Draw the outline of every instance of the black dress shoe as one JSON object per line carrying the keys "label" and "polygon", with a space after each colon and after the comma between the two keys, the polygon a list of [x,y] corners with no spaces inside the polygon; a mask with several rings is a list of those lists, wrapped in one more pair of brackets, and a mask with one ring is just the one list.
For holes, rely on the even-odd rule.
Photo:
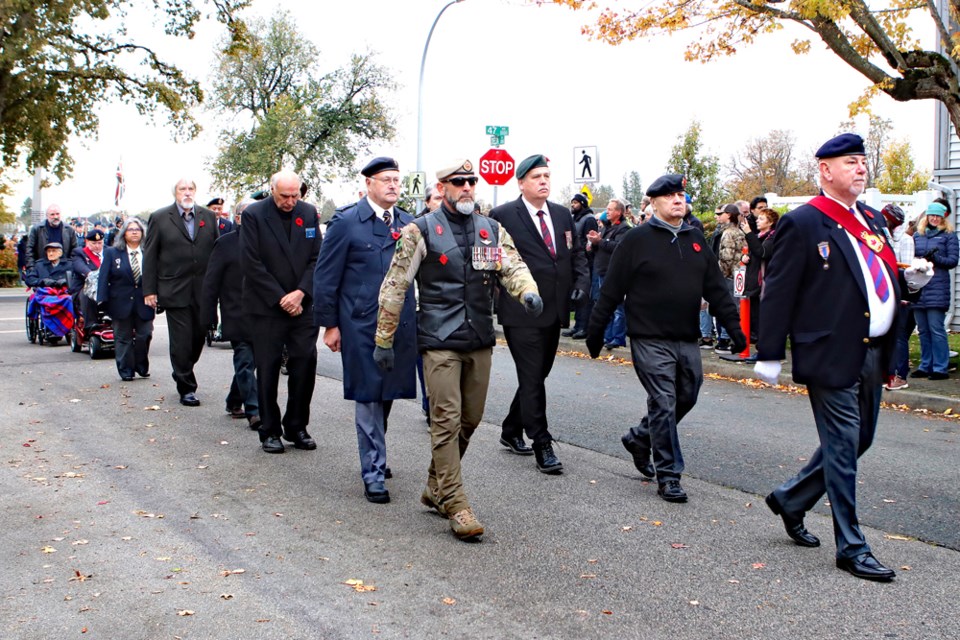
{"label": "black dress shoe", "polygon": [[121,376],[121,380],[124,381],[131,381],[134,379],[133,376]]}
{"label": "black dress shoe", "polygon": [[393,477],[392,471],[390,467],[386,466],[384,471],[384,475],[385,479],[392,479]]}
{"label": "black dress shoe", "polygon": [[895,571],[884,566],[869,552],[865,552],[850,558],[839,558],[835,561],[837,567],[846,571],[859,578],[876,581],[889,582],[896,576]]}
{"label": "black dress shoe", "polygon": [[784,513],[780,504],[772,492],[765,499],[766,504],[775,515],[779,515],[782,519],[787,534],[797,545],[805,547],[819,547],[821,543],[819,539],[805,528],[802,518],[798,519]]}
{"label": "black dress shoe", "polygon": [[650,451],[635,443],[631,437],[630,433],[626,433],[621,439],[624,448],[632,455],[635,466],[640,473],[647,478],[651,479],[655,477],[655,470],[654,466],[650,461]]}
{"label": "black dress shoe", "polygon": [[199,400],[194,393],[190,392],[180,396],[180,404],[191,407],[195,407],[201,405]]}
{"label": "black dress shoe", "polygon": [[148,372],[137,372],[138,375],[143,378],[148,378],[150,377],[150,373]]}
{"label": "black dress shoe", "polygon": [[268,453],[282,453],[286,450],[279,437],[273,436],[269,436],[262,441],[262,449]]}
{"label": "black dress shoe", "polygon": [[315,450],[317,446],[314,440],[305,430],[301,430],[292,435],[285,435],[284,438],[293,443],[295,448],[306,450]]}
{"label": "black dress shoe", "polygon": [[536,463],[538,471],[547,474],[554,475],[562,473],[563,466],[553,451],[552,444],[549,442],[543,445],[534,445],[533,450],[536,457]]}
{"label": "black dress shoe", "polygon": [[572,329],[568,329],[561,332],[561,336],[566,337],[571,337],[574,335],[575,331]]}
{"label": "black dress shoe", "polygon": [[572,334],[571,338],[575,340],[582,340],[586,339],[587,335],[586,331],[579,331]]}
{"label": "black dress shoe", "polygon": [[929,380],[945,380],[949,379],[949,374],[944,372],[931,372],[929,376]]}
{"label": "black dress shoe", "polygon": [[512,437],[501,436],[499,442],[505,447],[515,454],[525,456],[534,455],[534,449],[527,445],[522,436]]}
{"label": "black dress shoe", "polygon": [[683,503],[687,502],[688,496],[682,488],[680,484],[679,480],[669,480],[659,484],[658,491],[658,495],[664,500],[668,502]]}
{"label": "black dress shoe", "polygon": [[384,504],[390,502],[390,498],[389,493],[382,482],[373,482],[371,483],[365,483],[365,489],[364,494],[366,499],[371,503]]}
{"label": "black dress shoe", "polygon": [[930,372],[921,369],[917,369],[910,373],[910,377],[915,378],[930,378]]}

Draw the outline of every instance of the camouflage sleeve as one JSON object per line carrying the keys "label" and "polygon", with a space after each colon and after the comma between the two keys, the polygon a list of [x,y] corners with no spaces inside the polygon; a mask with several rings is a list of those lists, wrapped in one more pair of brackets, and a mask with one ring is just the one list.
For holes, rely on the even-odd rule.
{"label": "camouflage sleeve", "polygon": [[420,265],[426,254],[426,245],[418,227],[413,222],[402,229],[392,261],[383,281],[379,295],[379,307],[375,340],[375,344],[383,348],[392,348],[394,335],[397,329],[407,290],[417,273]]}
{"label": "camouflage sleeve", "polygon": [[501,224],[499,232],[499,239],[502,252],[501,266],[498,273],[501,284],[505,287],[510,296],[522,303],[523,294],[530,292],[539,294],[537,285],[527,266],[523,261],[510,236],[506,229]]}

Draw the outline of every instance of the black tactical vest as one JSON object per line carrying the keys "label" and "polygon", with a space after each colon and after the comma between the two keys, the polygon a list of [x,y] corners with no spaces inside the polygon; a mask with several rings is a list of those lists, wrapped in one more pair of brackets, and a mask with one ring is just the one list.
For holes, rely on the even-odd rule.
{"label": "black tactical vest", "polygon": [[498,239],[499,223],[478,214],[471,214],[473,233],[468,237],[469,247],[463,247],[461,234],[454,233],[442,208],[414,220],[425,242],[427,254],[421,262],[418,275],[419,287],[418,350],[479,348],[493,346],[495,342],[492,308],[493,302],[493,286],[497,276],[497,264],[477,261],[479,251],[497,252],[499,245]]}

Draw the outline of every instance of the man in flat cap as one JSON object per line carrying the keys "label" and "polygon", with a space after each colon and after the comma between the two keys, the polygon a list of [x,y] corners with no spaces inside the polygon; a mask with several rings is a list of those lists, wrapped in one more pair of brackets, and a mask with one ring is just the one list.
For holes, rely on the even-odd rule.
{"label": "man in flat cap", "polygon": [[[497,307],[498,315],[516,368],[518,385],[507,415],[503,420],[500,443],[517,455],[535,455],[537,468],[541,473],[560,474],[563,467],[552,447],[553,438],[547,424],[545,383],[555,360],[561,329],[569,326],[571,305],[586,298],[590,288],[585,254],[576,233],[572,216],[566,208],[548,201],[551,184],[551,174],[546,156],[539,154],[527,157],[517,164],[516,175],[521,196],[516,200],[494,208],[490,214],[509,234],[536,282],[544,305],[543,313],[533,319],[506,290],[501,290]],[[532,449],[523,439],[524,430],[532,442]]]}
{"label": "man in flat cap", "polygon": [[73,274],[70,291],[74,298],[74,309],[79,309],[85,325],[89,327],[96,323],[97,317],[97,309],[96,302],[89,297],[81,294],[87,277],[91,271],[99,270],[101,264],[104,247],[104,232],[93,229],[86,234],[84,246],[73,249],[71,256],[71,267]]}
{"label": "man in flat cap", "polygon": [[[594,259],[596,254],[591,250],[592,246],[587,237],[590,232],[599,233],[599,225],[584,193],[578,193],[573,196],[570,205],[570,209],[574,222],[574,236],[579,239],[580,246],[586,258],[589,281],[592,285]],[[593,299],[588,289],[588,295],[578,303],[574,304],[575,309],[574,326],[560,334],[566,337],[571,337],[576,340],[585,339],[587,325],[593,306]]]}
{"label": "man in flat cap", "polygon": [[[194,367],[199,359],[205,341],[207,325],[200,316],[201,293],[208,262],[219,234],[214,213],[196,203],[196,183],[193,179],[183,178],[176,182],[172,190],[175,202],[151,214],[143,243],[143,272],[142,283],[145,303],[151,308],[166,310],[172,375],[182,406],[198,407],[200,402],[195,393],[198,387]],[[111,244],[108,235],[107,246]]]}
{"label": "man in flat cap", "polygon": [[659,496],[669,502],[686,502],[687,496],[680,484],[684,463],[679,441],[678,424],[695,405],[703,379],[700,351],[697,342],[700,336],[698,314],[702,298],[707,300],[714,314],[727,330],[737,353],[745,348],[746,340],[740,328],[737,309],[719,267],[718,261],[701,232],[683,221],[686,211],[683,175],[667,174],[654,181],[647,190],[654,214],[649,221],[626,234],[612,258],[588,327],[587,345],[592,358],[600,354],[607,322],[617,306],[624,302],[633,363],[637,375],[647,394],[648,413],[621,438],[642,476],[657,478]]}
{"label": "man in flat cap", "polygon": [[214,212],[217,218],[218,231],[221,236],[234,230],[234,224],[230,219],[230,214],[229,210],[224,208],[225,202],[224,198],[218,196],[210,200],[207,205],[207,208]]}
{"label": "man in flat cap", "polygon": [[415,298],[411,289],[405,293],[395,340],[393,371],[383,372],[373,360],[379,290],[394,255],[401,229],[413,220],[413,216],[396,206],[401,187],[399,168],[394,158],[378,157],[370,161],[361,172],[366,184],[367,197],[338,211],[329,222],[314,274],[314,315],[316,325],[324,327],[323,342],[332,351],[342,355],[344,399],[355,401],[355,415],[361,474],[366,500],[375,503],[387,503],[391,498],[384,482],[387,477],[386,426],[394,400],[416,398],[415,364],[417,355]]}
{"label": "man in flat cap", "polygon": [[460,461],[483,415],[495,338],[492,311],[494,286],[496,281],[533,316],[539,315],[543,306],[534,280],[505,229],[497,221],[474,213],[474,190],[478,180],[470,160],[459,160],[437,172],[438,186],[445,196],[440,208],[405,226],[380,292],[374,358],[380,368],[387,371],[394,367],[395,351],[404,347],[395,341],[396,332],[403,329],[403,311],[408,303],[407,290],[416,276],[420,289],[416,342],[423,359],[429,397],[432,459],[421,503],[448,517],[454,536],[464,540],[478,539],[485,531],[474,514],[463,488]]}
{"label": "man in flat cap", "polygon": [[856,515],[857,459],[870,447],[875,433],[884,379],[894,351],[900,295],[918,289],[932,277],[932,267],[921,260],[905,272],[899,269],[887,237],[884,216],[856,200],[866,187],[867,165],[862,137],[848,133],[830,139],[816,152],[822,194],[779,219],[773,255],[764,277],[756,373],[763,381],[776,385],[788,337],[792,346],[794,382],[806,385],[821,444],[800,472],[766,497],[767,506],[782,519],[788,536],[799,546],[817,547],[821,541],[804,527],[804,515],[828,494],[834,527],[837,567],[865,580],[890,581],[896,574],[873,557]]}
{"label": "man in flat cap", "polygon": [[[252,316],[252,338],[256,368],[260,417],[259,437],[263,451],[278,454],[285,451],[281,436],[299,449],[316,450],[316,442],[307,431],[316,377],[318,327],[313,322],[313,277],[322,238],[319,228],[319,217],[315,207],[300,200],[301,180],[295,172],[283,169],[271,177],[271,196],[250,205],[243,211],[243,231],[240,235],[240,266],[243,276],[242,304],[244,313]],[[277,398],[283,347],[287,348],[288,394],[285,412],[281,415]]]}

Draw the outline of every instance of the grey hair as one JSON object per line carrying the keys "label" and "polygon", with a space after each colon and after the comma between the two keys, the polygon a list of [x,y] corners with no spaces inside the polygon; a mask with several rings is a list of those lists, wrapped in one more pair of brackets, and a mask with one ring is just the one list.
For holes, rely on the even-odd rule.
{"label": "grey hair", "polygon": [[186,183],[191,185],[196,191],[197,185],[194,179],[183,177],[178,179],[173,186],[172,191],[173,195],[176,195],[177,186],[178,186],[182,183]]}
{"label": "grey hair", "polygon": [[138,218],[132,216],[124,221],[114,240],[113,247],[122,250],[127,250],[127,245],[125,239],[125,234],[128,228],[133,224],[137,225],[141,231],[141,245],[144,243],[147,232],[147,225]]}
{"label": "grey hair", "polygon": [[607,202],[614,204],[616,209],[622,213],[625,213],[627,205],[624,201],[618,198],[612,198]]}
{"label": "grey hair", "polygon": [[299,188],[302,183],[302,181],[297,173],[291,170],[281,170],[271,176],[270,183],[271,190],[273,190],[281,179],[296,179]]}

